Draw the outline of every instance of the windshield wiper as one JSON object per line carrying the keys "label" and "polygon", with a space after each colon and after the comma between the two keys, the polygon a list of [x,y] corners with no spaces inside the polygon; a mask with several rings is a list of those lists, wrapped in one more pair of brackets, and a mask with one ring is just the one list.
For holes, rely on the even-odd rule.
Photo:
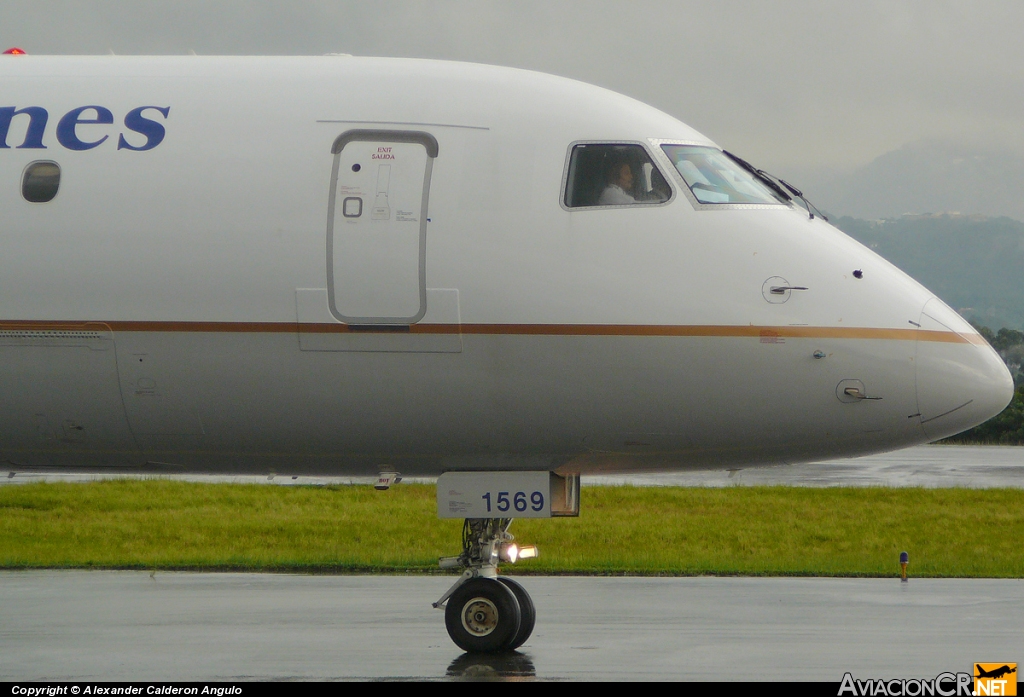
{"label": "windshield wiper", "polygon": [[828,221],[827,217],[815,206],[808,201],[801,191],[784,180],[755,167],[748,162],[724,149],[723,153],[772,189],[783,196],[786,201],[792,201],[794,196],[800,199],[812,220],[815,218],[815,213],[824,220]]}
{"label": "windshield wiper", "polygon": [[820,217],[827,222],[828,218],[815,206],[811,203],[807,199],[800,190],[796,188],[781,178],[777,178],[779,182],[803,202],[805,209],[808,211],[810,219],[814,219],[816,213]]}
{"label": "windshield wiper", "polygon": [[747,171],[783,198],[787,202],[793,199],[780,184],[772,177],[762,170],[758,169],[748,162],[728,151],[721,151],[742,168]]}

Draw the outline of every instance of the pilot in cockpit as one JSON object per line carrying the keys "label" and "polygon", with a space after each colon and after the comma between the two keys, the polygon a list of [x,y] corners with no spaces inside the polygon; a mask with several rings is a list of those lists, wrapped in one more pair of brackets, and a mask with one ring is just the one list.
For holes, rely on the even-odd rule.
{"label": "pilot in cockpit", "polygon": [[635,178],[631,164],[626,159],[615,159],[608,169],[608,183],[602,192],[598,201],[598,205],[626,205],[636,203],[636,199],[633,194]]}

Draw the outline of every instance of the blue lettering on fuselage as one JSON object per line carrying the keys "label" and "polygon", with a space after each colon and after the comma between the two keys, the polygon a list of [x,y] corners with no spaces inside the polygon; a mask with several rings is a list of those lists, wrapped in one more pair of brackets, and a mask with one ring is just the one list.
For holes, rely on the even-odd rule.
{"label": "blue lettering on fuselage", "polygon": [[124,123],[125,127],[131,131],[146,136],[146,143],[140,146],[131,145],[125,138],[123,133],[119,135],[118,150],[125,149],[136,151],[143,151],[152,149],[161,143],[165,136],[165,128],[161,123],[144,117],[142,113],[146,110],[156,110],[166,119],[169,114],[169,107],[143,106],[132,110],[125,116]]}
{"label": "blue lettering on fuselage", "polygon": [[[105,127],[114,124],[115,120],[112,110],[98,105],[86,105],[70,110],[59,119],[55,133],[57,143],[70,150],[84,151],[99,147],[112,135]],[[163,141],[166,134],[165,126],[157,119],[159,114],[165,121],[169,116],[170,107],[142,106],[128,111],[123,120],[124,130],[118,134],[117,150],[146,151],[155,148]],[[45,108],[37,106],[20,107],[3,105],[0,109],[0,149],[9,149],[8,136],[12,123],[17,118],[26,119],[23,142],[16,149],[45,149],[44,136],[50,115]]]}
{"label": "blue lettering on fuselage", "polygon": [[[79,151],[92,149],[103,143],[110,136],[106,135],[95,141],[82,141],[76,132],[79,125],[92,124],[105,125],[113,123],[113,115],[111,111],[101,106],[83,106],[70,111],[62,117],[57,126],[56,133],[58,142],[66,148]],[[91,110],[95,112],[95,118],[84,118],[84,113]]]}

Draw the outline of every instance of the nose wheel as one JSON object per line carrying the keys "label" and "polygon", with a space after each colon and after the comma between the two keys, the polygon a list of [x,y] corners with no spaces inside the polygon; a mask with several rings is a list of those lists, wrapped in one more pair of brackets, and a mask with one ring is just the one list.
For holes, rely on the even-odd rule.
{"label": "nose wheel", "polygon": [[462,556],[440,560],[443,568],[462,566],[466,569],[459,580],[433,606],[444,607],[446,628],[453,642],[467,652],[482,653],[514,650],[527,641],[535,626],[536,614],[534,603],[522,585],[512,579],[497,576],[497,566],[500,560],[511,561],[515,556],[509,557],[507,553],[513,537],[506,531],[512,519],[467,519],[464,527]]}
{"label": "nose wheel", "polygon": [[515,595],[508,586],[496,579],[476,577],[461,585],[448,600],[445,610],[446,627],[451,638],[462,649],[469,652],[492,652],[514,648],[513,643],[519,636],[522,620],[520,605]]}
{"label": "nose wheel", "polygon": [[507,587],[515,596],[520,608],[520,623],[519,630],[507,647],[510,651],[519,648],[531,635],[535,625],[536,613],[534,604],[524,587],[515,580],[505,577],[498,577],[497,581]]}

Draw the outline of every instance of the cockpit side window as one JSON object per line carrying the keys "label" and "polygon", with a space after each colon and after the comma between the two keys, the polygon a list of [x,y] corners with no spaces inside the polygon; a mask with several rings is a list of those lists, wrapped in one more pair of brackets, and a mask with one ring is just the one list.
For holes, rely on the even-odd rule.
{"label": "cockpit side window", "polygon": [[565,190],[564,205],[569,208],[608,206],[622,206],[665,203],[671,196],[671,188],[643,146],[632,144],[579,144],[574,146],[571,153]]}

